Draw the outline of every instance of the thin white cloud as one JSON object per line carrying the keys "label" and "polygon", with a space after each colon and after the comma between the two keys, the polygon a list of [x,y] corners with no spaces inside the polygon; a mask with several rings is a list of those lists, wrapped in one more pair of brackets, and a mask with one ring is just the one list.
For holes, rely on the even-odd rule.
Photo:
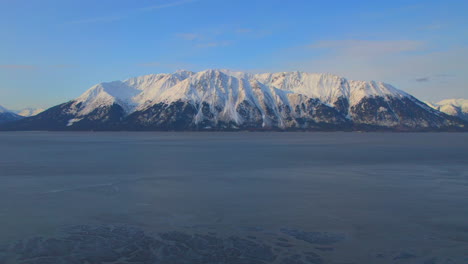
{"label": "thin white cloud", "polygon": [[198,31],[192,32],[177,33],[173,35],[179,39],[186,41],[189,46],[197,48],[215,48],[231,46],[235,44],[238,44],[244,41],[255,39],[262,38],[271,34],[273,32],[264,30],[262,31],[247,27],[227,27],[225,26],[223,27],[206,28]]}
{"label": "thin white cloud", "polygon": [[163,64],[159,62],[147,62],[145,63],[141,63],[137,64],[137,66],[146,67],[158,67],[163,66]]}
{"label": "thin white cloud", "polygon": [[78,65],[68,64],[58,64],[56,65],[52,65],[51,67],[59,69],[63,69],[76,68],[77,66]]}
{"label": "thin white cloud", "polygon": [[436,74],[435,77],[444,78],[446,78],[457,77],[453,74],[439,73],[440,74]]}
{"label": "thin white cloud", "polygon": [[385,55],[396,54],[404,52],[408,52],[420,50],[424,47],[424,43],[419,41],[408,40],[384,41],[362,40],[344,40],[322,41],[317,42],[307,47],[314,49],[328,49],[337,54],[342,54],[346,55],[351,54],[354,56],[368,57],[372,57]]}
{"label": "thin white cloud", "polygon": [[229,40],[224,39],[223,41],[223,37],[221,33],[217,32],[213,33],[214,32],[207,33],[205,32],[204,34],[200,33],[179,33],[175,34],[176,37],[183,40],[188,41],[190,41],[190,44],[197,48],[209,48],[224,47],[232,45],[233,42]]}
{"label": "thin white cloud", "polygon": [[197,47],[200,48],[209,48],[224,47],[229,46],[233,43],[229,41],[219,41],[217,42],[210,42],[197,44]]}
{"label": "thin white cloud", "polygon": [[155,10],[160,9],[167,8],[184,5],[184,4],[191,3],[196,1],[198,0],[181,0],[183,1],[179,1],[166,3],[150,6],[141,9],[144,10]]}
{"label": "thin white cloud", "polygon": [[456,76],[452,74],[435,74],[431,76],[426,76],[418,78],[417,78],[413,81],[420,82],[429,82],[436,81],[443,82],[447,81],[446,78],[451,78]]}
{"label": "thin white cloud", "polygon": [[36,65],[16,64],[8,64],[6,65],[0,65],[0,69],[8,69],[27,70],[44,69],[52,68],[59,69],[73,68],[77,67],[76,65],[68,64],[47,65]]}
{"label": "thin white cloud", "polygon": [[429,82],[431,80],[430,77],[422,77],[420,78],[416,78],[415,81],[418,82]]}
{"label": "thin white cloud", "polygon": [[269,30],[259,30],[251,28],[245,27],[247,28],[238,28],[233,31],[236,34],[240,36],[246,36],[244,37],[254,38],[258,39],[263,38],[272,34],[273,33]]}
{"label": "thin white cloud", "polygon": [[[468,72],[468,46],[463,46],[432,49],[426,42],[411,40],[343,40],[339,41],[321,41],[305,47],[299,47],[281,52],[276,52],[276,69],[289,70],[299,70],[311,72],[327,72],[337,74],[354,80],[376,80],[390,83],[425,100],[438,100],[453,97],[468,97],[467,90],[468,77],[464,73]],[[448,78],[436,78],[439,73],[454,77]],[[429,77],[426,82],[425,77]]]}
{"label": "thin white cloud", "polygon": [[427,26],[426,29],[429,30],[439,30],[443,28],[443,25],[441,24],[434,24]]}
{"label": "thin white cloud", "polygon": [[5,65],[0,65],[0,69],[14,69],[27,70],[36,69],[37,67],[38,66],[31,65],[27,65],[11,64],[7,64]]}
{"label": "thin white cloud", "polygon": [[420,29],[424,30],[431,31],[439,30],[443,29],[444,25],[442,23],[436,22],[437,23],[433,23],[425,26]]}
{"label": "thin white cloud", "polygon": [[118,21],[124,19],[141,12],[145,12],[168,8],[179,6],[200,0],[182,0],[180,1],[167,2],[156,5],[149,6],[141,8],[130,10],[127,14],[96,17],[90,18],[81,19],[68,22],[67,24],[87,24],[102,23],[106,23]]}
{"label": "thin white cloud", "polygon": [[167,62],[153,61],[151,62],[145,62],[136,64],[136,66],[141,67],[152,68],[156,68],[159,70],[165,70],[172,71],[184,69],[200,69],[200,65],[195,65],[191,63],[183,62]]}
{"label": "thin white cloud", "polygon": [[127,17],[128,16],[102,16],[104,17],[99,17],[89,18],[71,21],[67,23],[70,24],[76,24],[74,25],[81,24],[86,24],[101,23],[105,23],[117,21],[123,19]]}
{"label": "thin white cloud", "polygon": [[239,28],[234,31],[239,34],[244,34],[253,32],[253,29],[247,28]]}
{"label": "thin white cloud", "polygon": [[175,36],[181,39],[191,41],[204,38],[202,36],[202,35],[195,33],[179,33]]}

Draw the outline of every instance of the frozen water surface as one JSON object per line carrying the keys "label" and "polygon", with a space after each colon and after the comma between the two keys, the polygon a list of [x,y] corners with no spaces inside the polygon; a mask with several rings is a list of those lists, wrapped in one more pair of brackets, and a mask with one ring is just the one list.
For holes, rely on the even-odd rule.
{"label": "frozen water surface", "polygon": [[468,264],[468,134],[448,133],[121,133],[59,133],[31,132],[27,133],[0,133],[0,259],[0,263],[265,263],[295,264],[310,263],[411,263],[431,264],[446,263]]}

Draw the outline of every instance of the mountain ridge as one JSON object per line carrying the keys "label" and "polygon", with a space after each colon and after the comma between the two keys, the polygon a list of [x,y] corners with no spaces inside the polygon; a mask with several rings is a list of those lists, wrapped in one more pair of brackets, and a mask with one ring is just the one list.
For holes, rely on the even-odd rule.
{"label": "mountain ridge", "polygon": [[19,120],[23,117],[11,111],[0,105],[0,124],[8,123],[11,122]]}
{"label": "mountain ridge", "polygon": [[409,94],[383,82],[352,81],[336,75],[300,72],[286,72],[257,74],[224,70],[210,70],[200,72],[178,71],[172,74],[151,74],[120,81],[101,83],[92,87],[76,99],[51,108],[35,116],[2,126],[3,130],[377,130],[381,129],[405,131],[466,129],[465,122],[430,107]]}
{"label": "mountain ridge", "polygon": [[428,105],[437,110],[445,113],[452,116],[456,116],[464,120],[468,121],[468,100],[466,99],[459,98],[455,99],[447,99],[440,101],[436,103],[429,103]]}
{"label": "mountain ridge", "polygon": [[13,112],[16,113],[16,114],[24,117],[28,117],[36,115],[44,111],[46,109],[41,108],[37,108],[27,107],[29,108],[24,108]]}

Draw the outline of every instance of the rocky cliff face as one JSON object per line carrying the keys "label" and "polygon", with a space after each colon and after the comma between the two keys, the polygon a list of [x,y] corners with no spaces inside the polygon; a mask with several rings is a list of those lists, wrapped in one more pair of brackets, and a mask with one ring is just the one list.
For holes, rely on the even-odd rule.
{"label": "rocky cliff face", "polygon": [[367,130],[380,129],[403,130],[430,130],[465,129],[466,123],[458,118],[449,116],[429,107],[412,96],[385,83],[354,81],[349,81],[336,75],[294,72],[255,74],[222,70],[209,70],[200,72],[179,71],[172,74],[158,74],[139,77],[128,80],[97,84],[75,100],[51,108],[37,115],[1,127],[12,130]]}

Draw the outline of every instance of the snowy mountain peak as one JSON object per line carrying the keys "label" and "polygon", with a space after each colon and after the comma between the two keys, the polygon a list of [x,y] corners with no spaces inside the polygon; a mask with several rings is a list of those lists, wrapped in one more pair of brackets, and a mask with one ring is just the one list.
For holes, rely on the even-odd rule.
{"label": "snowy mountain peak", "polygon": [[363,98],[368,97],[394,97],[398,98],[409,97],[410,95],[396,88],[391,85],[381,82],[372,81],[368,82],[364,81],[349,81],[351,96],[350,100],[352,105],[359,103]]}
{"label": "snowy mountain peak", "polygon": [[291,130],[355,130],[390,129],[403,130],[464,129],[467,123],[457,118],[448,116],[431,108],[410,95],[388,84],[372,81],[354,81],[332,74],[297,72],[262,73],[258,74],[237,71],[210,69],[198,72],[193,72],[181,70],[171,74],[152,74],[119,81],[101,83],[92,87],[76,99],[51,108],[40,114],[11,124],[11,129],[94,130],[197,130],[213,129],[218,130],[260,129]]}
{"label": "snowy mountain peak", "polygon": [[44,111],[46,109],[38,108],[25,108],[14,112],[17,114],[21,116],[26,117],[34,116]]}
{"label": "snowy mountain peak", "polygon": [[460,99],[446,99],[441,101],[437,103],[428,103],[429,106],[437,110],[447,114],[450,115],[459,117],[465,120],[468,120],[468,100],[459,98]]}
{"label": "snowy mountain peak", "polygon": [[13,112],[9,110],[4,107],[0,106],[0,124],[1,124],[9,122],[16,121],[22,118],[22,116],[20,116]]}
{"label": "snowy mountain peak", "polygon": [[27,117],[36,115],[44,111],[44,109],[40,108],[26,108],[19,110],[13,111],[1,106],[0,107],[0,113],[10,113],[18,115],[23,117]]}
{"label": "snowy mountain peak", "polygon": [[186,77],[193,75],[194,73],[195,72],[191,71],[180,69],[181,70],[177,70],[174,74],[177,74],[183,76],[188,76]]}
{"label": "snowy mountain peak", "polygon": [[141,92],[134,87],[130,86],[123,82],[119,81],[113,81],[115,82],[103,83],[94,86],[87,91],[82,95],[75,100],[74,99],[74,103],[75,111],[80,115],[85,115],[91,113],[94,109],[105,106],[109,106],[115,104],[121,105],[123,107],[128,111],[132,111],[136,104],[133,99],[136,96]]}
{"label": "snowy mountain peak", "polygon": [[[296,72],[263,73],[258,74],[226,70],[211,69],[198,72],[193,72],[181,70],[171,74],[152,74],[119,81],[101,83],[92,87],[76,99],[51,108],[36,116],[23,119],[2,128],[16,130],[195,130],[373,130],[389,129],[401,131],[468,130],[468,124],[461,120],[465,102],[461,100],[451,100],[433,109],[412,96],[388,84],[372,81],[355,81],[331,74]],[[6,115],[2,120],[9,122],[22,118],[18,116]],[[457,118],[440,112],[455,113]]]}
{"label": "snowy mountain peak", "polygon": [[172,102],[183,100],[196,104],[204,102],[224,107],[228,105],[236,106],[245,100],[260,107],[264,103],[274,104],[279,103],[288,104],[292,101],[299,103],[298,98],[305,100],[309,98],[317,99],[328,105],[333,105],[343,100],[347,100],[349,107],[354,106],[366,97],[378,96],[391,97],[404,97],[408,95],[390,85],[376,82],[350,81],[337,75],[300,72],[287,72],[255,74],[221,69],[210,69],[199,72],[180,70],[172,74],[152,74],[128,79],[124,81],[117,81],[95,85],[74,101],[77,115],[85,115],[100,107],[118,104],[129,114],[135,111],[144,109],[160,102]]}
{"label": "snowy mountain peak", "polygon": [[328,104],[333,104],[341,97],[349,98],[350,92],[349,85],[345,78],[330,74],[323,74],[299,72],[280,72],[282,73],[262,74],[255,75],[256,79],[265,84],[282,90],[298,94],[304,95],[310,98],[316,98]]}
{"label": "snowy mountain peak", "polygon": [[460,107],[464,112],[468,112],[468,99],[463,99],[460,98],[456,99],[446,99],[441,101],[435,104],[443,106],[444,105],[451,105],[456,107]]}
{"label": "snowy mountain peak", "polygon": [[2,113],[11,112],[9,110],[0,105],[0,113]]}

